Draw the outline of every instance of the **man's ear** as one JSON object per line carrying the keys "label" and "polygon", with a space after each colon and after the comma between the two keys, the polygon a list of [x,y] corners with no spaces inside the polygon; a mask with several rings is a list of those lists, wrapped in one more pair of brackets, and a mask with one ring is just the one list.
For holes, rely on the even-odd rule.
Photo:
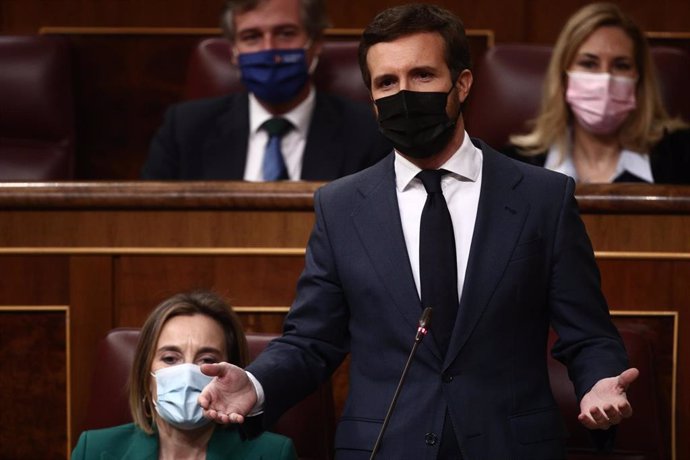
{"label": "man's ear", "polygon": [[472,85],[473,79],[473,75],[469,69],[466,69],[461,72],[456,81],[455,85],[458,90],[458,98],[460,103],[463,103],[467,98],[469,94]]}
{"label": "man's ear", "polygon": [[371,107],[375,117],[378,121],[378,114],[379,116],[378,109],[372,94],[371,91],[369,91],[369,95]]}
{"label": "man's ear", "polygon": [[311,45],[312,50],[311,50],[314,56],[319,56],[322,52],[323,47],[324,43],[324,37],[321,35],[313,40],[312,47]]}
{"label": "man's ear", "polygon": [[238,57],[239,53],[237,49],[234,45],[233,43],[229,43],[231,58],[231,63],[236,66],[238,65]]}
{"label": "man's ear", "polygon": [[322,52],[324,41],[322,36],[317,37],[319,38],[314,39],[309,47],[306,51],[307,58],[309,59],[309,63],[308,68],[309,74],[313,76],[313,72],[314,73],[318,64],[318,61]]}

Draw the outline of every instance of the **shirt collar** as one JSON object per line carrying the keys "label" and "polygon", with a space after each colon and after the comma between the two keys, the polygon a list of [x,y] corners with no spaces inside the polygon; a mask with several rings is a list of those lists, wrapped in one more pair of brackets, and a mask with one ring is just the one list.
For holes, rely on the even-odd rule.
{"label": "shirt collar", "polygon": [[561,154],[560,150],[556,144],[553,144],[548,150],[544,166],[547,169],[561,173],[571,177],[577,181],[577,172],[572,161],[569,151]]}
{"label": "shirt collar", "polygon": [[649,155],[623,149],[619,161],[616,172],[614,175],[614,179],[622,174],[626,171],[631,174],[638,177],[648,183],[654,183]]}
{"label": "shirt collar", "polygon": [[[315,89],[311,86],[307,98],[290,111],[279,115],[291,122],[294,127],[294,131],[298,132],[303,138],[306,138],[308,129],[316,102]],[[249,93],[249,106],[250,128],[250,133],[255,134],[259,129],[263,123],[274,116],[263,107],[253,93]]]}
{"label": "shirt collar", "polygon": [[[610,180],[612,182],[621,175],[626,172],[638,177],[646,182],[650,183],[654,182],[652,174],[649,155],[625,149],[622,149],[615,172]],[[548,151],[544,166],[546,168],[572,177],[576,181],[580,181],[569,151],[562,156],[564,161],[560,161],[561,156],[560,151],[555,144]]]}
{"label": "shirt collar", "polygon": [[[481,152],[471,141],[465,130],[462,143],[458,150],[438,169],[444,169],[451,172],[451,175],[461,180],[476,182],[480,176],[482,164],[482,156]],[[395,155],[394,167],[396,178],[396,186],[399,191],[404,191],[410,184],[416,176],[422,169],[404,157],[396,150]]]}

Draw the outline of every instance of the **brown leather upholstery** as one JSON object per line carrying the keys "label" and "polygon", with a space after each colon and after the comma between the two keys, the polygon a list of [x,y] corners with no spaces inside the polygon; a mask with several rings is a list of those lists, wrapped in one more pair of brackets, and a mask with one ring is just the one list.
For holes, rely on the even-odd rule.
{"label": "brown leather upholstery", "polygon": [[656,46],[652,48],[652,56],[657,69],[659,83],[663,101],[670,115],[682,117],[685,121],[690,121],[690,87],[687,80],[690,76],[690,55],[687,51],[677,48]]}
{"label": "brown leather upholstery", "polygon": [[[87,429],[103,428],[131,422],[131,418],[128,407],[127,382],[139,334],[139,328],[118,328],[110,331],[99,345],[94,373],[92,378],[91,393],[86,424]],[[335,425],[332,388],[328,382],[322,386],[314,393],[284,414],[272,430],[292,438],[301,459],[327,460],[333,457],[333,438]],[[270,340],[274,338],[275,334],[248,333],[247,337],[251,359],[262,351]]]}
{"label": "brown leather upholstery", "polygon": [[133,421],[129,409],[127,384],[139,335],[139,328],[118,328],[110,331],[99,344],[92,378],[90,399],[87,412],[86,429],[94,429],[115,426]]}
{"label": "brown leather upholstery", "polygon": [[[231,64],[232,52],[228,41],[220,37],[202,40],[193,50],[188,69],[185,90],[185,98],[190,99],[218,96],[228,93],[242,91],[244,87],[240,80],[239,68]],[[362,80],[357,57],[358,41],[333,41],[325,43],[317,66],[314,75],[315,85],[317,89],[352,99],[364,101],[369,101],[369,93]]]}
{"label": "brown leather upholstery", "polygon": [[[523,44],[500,44],[488,50],[475,69],[475,76],[471,93],[465,112],[468,133],[482,139],[493,147],[500,148],[507,145],[510,134],[526,133],[529,129],[528,121],[535,118],[539,109],[543,81],[552,50],[551,46]],[[664,104],[672,115],[679,115],[690,121],[690,91],[687,84],[687,77],[690,73],[690,55],[683,50],[666,47],[652,47],[651,53],[658,70],[658,78]]]}
{"label": "brown leather upholstery", "polygon": [[[628,352],[631,366],[637,367],[640,371],[640,376],[630,388],[628,395],[634,410],[634,416],[622,422],[617,429],[614,450],[609,454],[598,454],[594,451],[592,438],[589,432],[578,421],[579,408],[572,383],[568,377],[566,368],[550,356],[548,357],[549,373],[553,393],[564,417],[570,436],[567,444],[569,460],[589,459],[628,460],[659,460],[670,458],[670,453],[660,427],[664,426],[660,407],[661,403],[657,385],[653,349],[642,331],[620,327],[620,332]],[[554,343],[555,335],[551,332],[549,344]]]}
{"label": "brown leather upholstery", "polygon": [[72,93],[69,48],[60,36],[0,36],[0,107],[0,181],[69,179],[73,177],[74,163],[74,105]]}
{"label": "brown leather upholstery", "polygon": [[483,140],[495,148],[500,148],[506,145],[511,134],[519,133],[527,131],[525,122],[536,116],[539,107],[544,76],[551,54],[551,46],[507,44],[494,46],[487,51],[476,67],[470,98],[467,102],[464,114],[468,133]]}
{"label": "brown leather upholstery", "polygon": [[[334,450],[335,419],[333,394],[331,383],[327,382],[308,397],[286,412],[278,421],[273,431],[282,434],[291,438],[295,444],[300,459],[323,460],[329,460],[333,458]],[[276,335],[272,334],[250,333],[247,337],[251,359],[257,356]]]}

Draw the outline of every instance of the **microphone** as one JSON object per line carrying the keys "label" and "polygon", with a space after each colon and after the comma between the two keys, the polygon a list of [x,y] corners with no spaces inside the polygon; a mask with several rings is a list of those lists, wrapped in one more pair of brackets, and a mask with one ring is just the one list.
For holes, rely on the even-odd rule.
{"label": "microphone", "polygon": [[418,326],[413,345],[403,370],[398,384],[389,407],[373,449],[369,460],[373,460],[377,452],[380,447],[383,436],[389,422],[405,379],[412,361],[415,355],[418,346],[427,334],[431,324],[432,307],[426,307],[423,312],[419,320]]}

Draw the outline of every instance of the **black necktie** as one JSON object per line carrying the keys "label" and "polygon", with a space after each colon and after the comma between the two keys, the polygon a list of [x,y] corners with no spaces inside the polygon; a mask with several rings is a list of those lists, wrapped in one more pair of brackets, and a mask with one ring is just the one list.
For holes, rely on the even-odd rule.
{"label": "black necktie", "polygon": [[427,192],[427,198],[422,213],[420,227],[420,277],[422,308],[431,306],[433,310],[433,324],[431,331],[437,343],[444,353],[448,347],[459,304],[458,295],[458,280],[456,258],[456,249],[452,221],[441,187],[441,179],[449,171],[443,170],[423,170],[416,175],[422,182]]}
{"label": "black necktie", "polygon": [[[432,334],[444,354],[447,350],[459,305],[458,295],[456,249],[451,217],[441,187],[441,178],[450,171],[442,170],[423,170],[416,175],[422,182],[427,192],[427,198],[422,213],[420,228],[420,276],[422,307],[433,306]],[[440,460],[458,459],[462,458],[452,426],[450,414],[446,411],[438,458]]]}
{"label": "black necktie", "polygon": [[261,125],[261,129],[265,129],[270,137],[266,145],[264,158],[262,166],[263,179],[266,181],[272,181],[288,179],[287,171],[281,148],[281,142],[283,135],[292,129],[292,124],[284,118],[276,117],[268,120]]}

